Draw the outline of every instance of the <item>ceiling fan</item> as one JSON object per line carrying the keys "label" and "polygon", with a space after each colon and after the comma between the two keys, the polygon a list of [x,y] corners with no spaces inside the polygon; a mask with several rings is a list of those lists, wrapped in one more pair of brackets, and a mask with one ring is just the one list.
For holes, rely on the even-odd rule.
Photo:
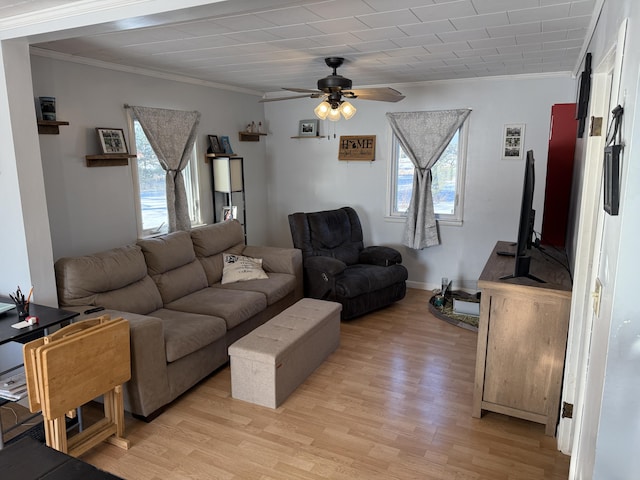
{"label": "ceiling fan", "polygon": [[263,98],[259,102],[267,102],[303,98],[322,98],[322,102],[313,110],[320,119],[328,118],[334,121],[339,120],[341,115],[347,120],[355,114],[356,110],[351,103],[342,98],[394,102],[398,102],[406,97],[393,88],[385,87],[352,89],[352,80],[337,74],[337,69],[345,62],[343,57],[327,57],[324,62],[333,69],[333,73],[317,81],[317,90],[297,88],[282,88],[286,90],[305,94],[301,95],[283,97]]}

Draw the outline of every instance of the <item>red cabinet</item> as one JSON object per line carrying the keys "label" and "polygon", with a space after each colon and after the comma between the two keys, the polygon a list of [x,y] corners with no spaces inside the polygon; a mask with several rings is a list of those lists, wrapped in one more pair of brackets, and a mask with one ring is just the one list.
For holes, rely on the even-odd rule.
{"label": "red cabinet", "polygon": [[578,122],[575,118],[576,108],[576,103],[556,104],[552,106],[545,190],[545,196],[541,237],[541,244],[559,247],[564,247],[566,236],[571,193],[575,146]]}

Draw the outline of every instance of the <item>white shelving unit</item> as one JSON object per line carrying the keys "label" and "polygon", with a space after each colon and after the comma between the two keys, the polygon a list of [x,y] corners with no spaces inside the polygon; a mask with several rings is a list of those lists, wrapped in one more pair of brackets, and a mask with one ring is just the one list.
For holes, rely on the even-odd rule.
{"label": "white shelving unit", "polygon": [[246,240],[246,203],[245,199],[243,157],[221,154],[206,154],[211,166],[211,175],[213,190],[212,194],[213,204],[213,214],[214,222],[218,222],[223,221],[222,214],[222,210],[224,206],[233,206],[237,207],[237,219],[242,225],[245,231],[245,242]]}

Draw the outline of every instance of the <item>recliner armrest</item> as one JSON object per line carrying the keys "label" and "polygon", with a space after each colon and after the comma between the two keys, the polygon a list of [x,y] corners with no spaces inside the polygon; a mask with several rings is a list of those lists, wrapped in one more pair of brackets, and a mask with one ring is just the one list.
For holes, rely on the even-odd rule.
{"label": "recliner armrest", "polygon": [[332,299],[335,295],[335,277],[339,275],[346,269],[347,265],[343,262],[332,257],[324,256],[310,256],[305,258],[303,263],[305,280],[305,296],[318,299]]}
{"label": "recliner armrest", "polygon": [[370,246],[365,248],[360,252],[359,259],[359,263],[382,266],[389,266],[402,263],[402,258],[400,252],[390,247],[378,246]]}
{"label": "recliner armrest", "polygon": [[342,272],[346,269],[347,265],[340,260],[326,256],[309,256],[304,261],[304,268],[316,270],[326,274],[332,277]]}

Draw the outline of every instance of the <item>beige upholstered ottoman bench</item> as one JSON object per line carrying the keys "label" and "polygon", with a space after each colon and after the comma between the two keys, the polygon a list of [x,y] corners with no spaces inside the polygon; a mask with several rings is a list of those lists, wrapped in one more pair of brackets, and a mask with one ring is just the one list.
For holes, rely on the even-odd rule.
{"label": "beige upholstered ottoman bench", "polygon": [[231,369],[232,397],[266,407],[276,408],[339,346],[340,336],[340,314],[342,306],[337,303],[307,298],[303,298],[299,301],[247,335],[237,341],[229,347]]}

